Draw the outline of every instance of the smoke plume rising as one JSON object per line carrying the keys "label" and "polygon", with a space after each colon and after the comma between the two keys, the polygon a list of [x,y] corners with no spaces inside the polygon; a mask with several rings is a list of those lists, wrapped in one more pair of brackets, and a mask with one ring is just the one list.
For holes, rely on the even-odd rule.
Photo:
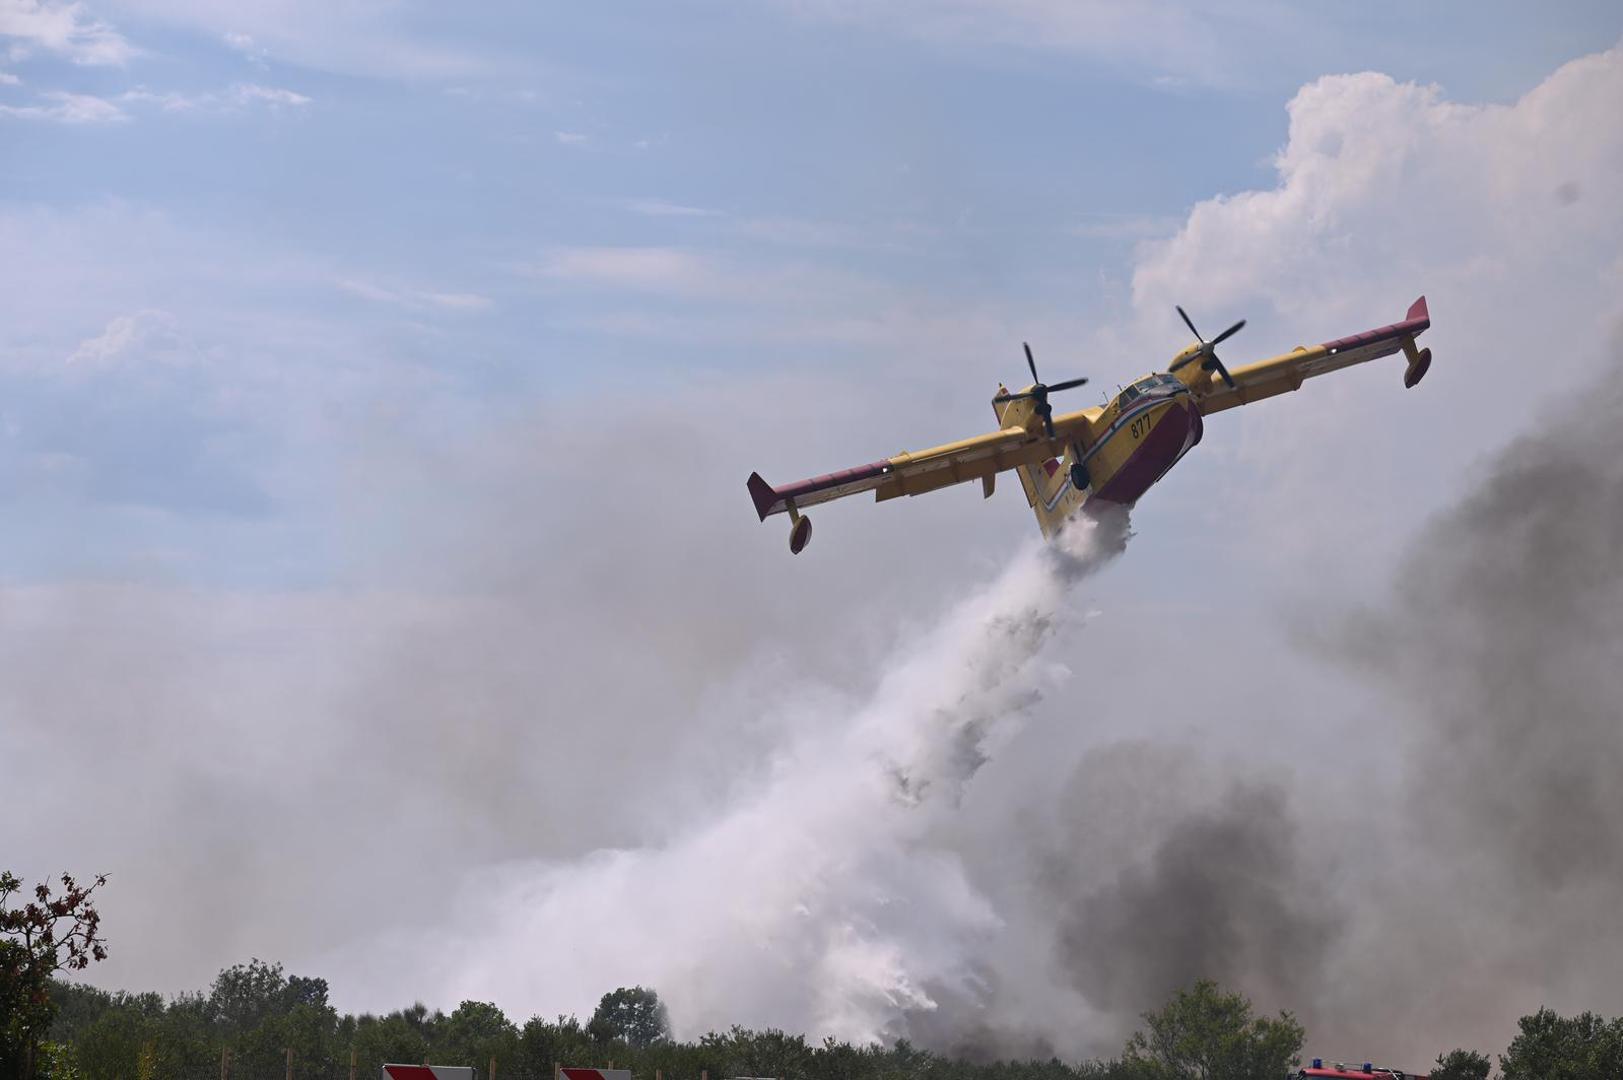
{"label": "smoke plume rising", "polygon": [[[1347,734],[1313,735],[1323,718],[1302,714],[1305,768],[1275,775],[1244,757],[1200,757],[1186,744],[1133,740],[1091,750],[1070,780],[1049,833],[1026,851],[1025,880],[1058,911],[1050,926],[1027,928],[1055,944],[1055,978],[1098,1012],[1089,1049],[1101,1050],[1176,987],[1206,977],[1247,992],[1264,1008],[1290,1008],[1306,1022],[1313,1045],[1352,1057],[1378,1051],[1415,1066],[1456,1045],[1503,1047],[1518,1016],[1543,1006],[1616,1012],[1623,1004],[1614,975],[1623,962],[1623,729],[1623,432],[1623,396],[1610,379],[1570,407],[1549,412],[1490,461],[1478,486],[1423,530],[1384,600],[1307,630],[1311,649],[1384,692],[1364,726],[1402,766],[1385,772],[1348,772],[1337,764],[1358,749]],[[1241,714],[1222,713],[1228,741],[1246,739]]]}
{"label": "smoke plume rising", "polygon": [[[1562,409],[1548,411],[1492,461],[1480,486],[1430,526],[1412,553],[1387,604],[1355,619],[1347,636],[1362,667],[1390,690],[1414,725],[1401,811],[1414,836],[1414,878],[1428,904],[1393,926],[1385,942],[1388,961],[1431,981],[1447,1000],[1447,1012],[1482,1018],[1508,998],[1526,1012],[1539,1005],[1616,1011],[1621,1004],[1615,976],[1623,961],[1623,807],[1623,471],[1623,394],[1612,372]],[[1481,1019],[1472,1019],[1470,1034],[1487,1042]]]}

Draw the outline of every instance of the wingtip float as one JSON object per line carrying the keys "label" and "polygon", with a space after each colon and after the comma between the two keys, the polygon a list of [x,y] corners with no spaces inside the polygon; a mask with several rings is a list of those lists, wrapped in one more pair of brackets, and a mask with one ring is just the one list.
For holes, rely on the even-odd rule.
{"label": "wingtip float", "polygon": [[1038,376],[1029,345],[1024,350],[1034,383],[1012,393],[1001,385],[991,402],[1000,427],[997,431],[775,487],[753,472],[747,486],[760,521],[783,512],[791,519],[790,550],[797,555],[811,542],[811,521],[804,511],[811,506],[873,490],[877,502],[980,479],[985,497],[992,494],[997,473],[1014,469],[1045,537],[1052,537],[1069,517],[1095,501],[1131,506],[1201,439],[1208,415],[1301,388],[1306,379],[1401,352],[1407,358],[1404,387],[1416,387],[1430,368],[1431,350],[1416,346],[1416,338],[1431,325],[1425,296],[1419,297],[1401,321],[1229,370],[1217,356],[1216,347],[1245,326],[1242,319],[1211,339],[1203,338],[1180,306],[1177,313],[1197,339],[1174,357],[1166,370],[1143,377],[1120,391],[1108,404],[1056,415],[1048,395],[1087,383],[1084,377],[1047,385]]}

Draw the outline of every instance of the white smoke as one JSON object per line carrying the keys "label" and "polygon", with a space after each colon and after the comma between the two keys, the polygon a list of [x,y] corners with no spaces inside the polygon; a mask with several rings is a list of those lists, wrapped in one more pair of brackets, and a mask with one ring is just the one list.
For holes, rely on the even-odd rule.
{"label": "white smoke", "polygon": [[998,915],[970,882],[957,856],[926,839],[932,825],[953,813],[963,786],[1015,731],[1029,708],[1068,674],[1062,662],[1044,656],[1056,629],[1082,621],[1072,586],[1121,550],[1129,533],[1125,516],[1077,522],[1054,546],[1026,546],[994,580],[948,610],[936,625],[883,659],[877,685],[869,699],[831,708],[827,692],[798,695],[824,704],[789,706],[794,727],[761,779],[730,798],[721,810],[655,846],[596,853],[580,861],[511,864],[462,905],[479,932],[458,946],[453,988],[463,996],[498,1000],[517,1015],[569,1013],[615,985],[654,985],[667,1000],[679,1035],[737,1024],[772,1025],[864,1041],[878,1039],[904,1015],[932,1009],[937,989],[974,992],[970,943],[997,930]]}

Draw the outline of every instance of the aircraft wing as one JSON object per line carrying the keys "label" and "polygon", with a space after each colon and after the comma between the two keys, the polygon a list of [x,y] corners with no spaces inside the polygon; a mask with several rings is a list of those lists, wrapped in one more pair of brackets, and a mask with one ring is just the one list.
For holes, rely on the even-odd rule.
{"label": "aircraft wing", "polygon": [[747,485],[759,518],[800,509],[868,491],[876,492],[876,501],[923,493],[970,480],[990,478],[997,473],[1023,465],[1038,463],[1060,455],[1068,440],[1087,428],[1093,409],[1053,416],[1055,435],[1050,439],[1042,428],[1011,427],[912,453],[904,453],[893,457],[780,486],[769,485],[757,472],[751,474]]}
{"label": "aircraft wing", "polygon": [[1403,321],[1311,347],[1299,347],[1290,353],[1230,370],[1235,386],[1230,388],[1212,373],[1190,387],[1199,400],[1201,413],[1208,414],[1297,389],[1306,379],[1402,351],[1408,353],[1410,363],[1405,385],[1414,386],[1429,366],[1430,350],[1416,350],[1414,339],[1431,325],[1425,296],[1412,303]]}

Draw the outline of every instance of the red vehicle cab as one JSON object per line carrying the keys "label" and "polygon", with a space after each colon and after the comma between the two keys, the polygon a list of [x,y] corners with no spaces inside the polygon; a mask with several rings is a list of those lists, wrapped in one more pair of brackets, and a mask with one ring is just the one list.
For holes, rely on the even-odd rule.
{"label": "red vehicle cab", "polygon": [[1308,1078],[1330,1078],[1334,1080],[1428,1080],[1427,1074],[1410,1074],[1394,1069],[1372,1065],[1368,1063],[1352,1064],[1329,1062],[1314,1058],[1310,1066],[1299,1071],[1291,1080],[1304,1080]]}

